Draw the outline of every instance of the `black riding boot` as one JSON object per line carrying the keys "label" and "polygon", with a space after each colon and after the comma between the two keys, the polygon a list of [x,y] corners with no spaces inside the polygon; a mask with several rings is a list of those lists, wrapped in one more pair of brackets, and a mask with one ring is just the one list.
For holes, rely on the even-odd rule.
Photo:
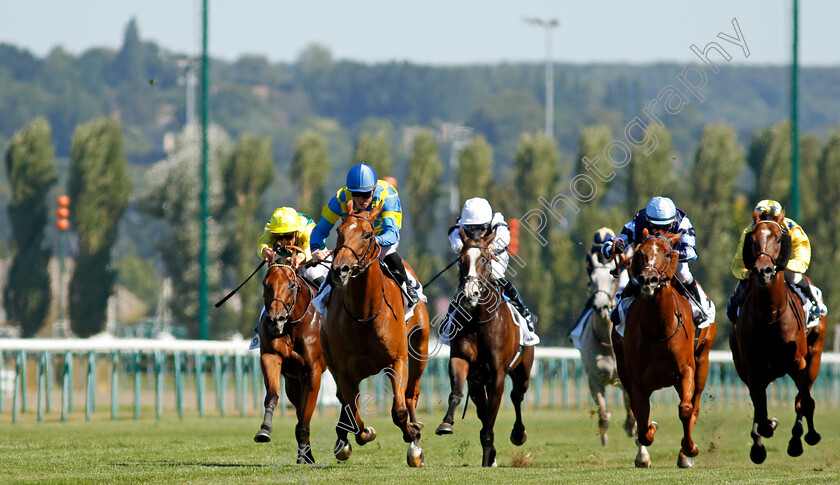
{"label": "black riding boot", "polygon": [[420,300],[413,286],[409,283],[404,264],[401,257],[395,252],[394,252],[382,258],[382,260],[399,286],[404,286],[409,299],[410,300],[409,305],[414,305]]}
{"label": "black riding boot", "polygon": [[502,289],[504,294],[517,309],[526,321],[529,329],[532,333],[535,331],[535,325],[537,320],[537,316],[531,312],[522,299],[520,294],[511,282],[504,278],[498,278],[496,281]]}
{"label": "black riding boot", "polygon": [[728,319],[734,324],[736,321],[738,314],[738,309],[740,306],[743,293],[746,287],[747,280],[739,280],[739,283],[731,296],[727,306],[726,314]]}
{"label": "black riding boot", "polygon": [[810,300],[811,304],[810,313],[808,319],[809,322],[819,317],[820,307],[811,289],[811,286],[807,280],[803,277],[800,278],[798,283],[794,283],[796,273],[786,270],[785,269],[784,274],[786,283],[799,289],[804,296]]}
{"label": "black riding boot", "polygon": [[582,310],[574,321],[576,327],[584,317],[589,310],[593,307],[594,295],[590,295],[585,304]]}

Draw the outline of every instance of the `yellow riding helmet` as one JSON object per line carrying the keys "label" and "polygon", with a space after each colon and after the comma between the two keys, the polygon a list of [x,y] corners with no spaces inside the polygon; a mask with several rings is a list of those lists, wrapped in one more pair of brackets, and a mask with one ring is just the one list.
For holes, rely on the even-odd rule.
{"label": "yellow riding helmet", "polygon": [[288,207],[283,207],[277,209],[272,215],[269,224],[269,229],[272,234],[284,234],[295,233],[300,230],[299,215],[295,209]]}
{"label": "yellow riding helmet", "polygon": [[761,201],[755,206],[754,213],[756,216],[768,215],[772,217],[776,217],[780,215],[784,216],[784,209],[782,205],[778,201],[767,199]]}

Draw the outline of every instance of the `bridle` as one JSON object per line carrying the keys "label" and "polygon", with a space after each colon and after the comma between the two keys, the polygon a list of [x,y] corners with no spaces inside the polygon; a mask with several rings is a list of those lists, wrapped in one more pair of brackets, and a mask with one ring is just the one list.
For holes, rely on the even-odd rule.
{"label": "bridle", "polygon": [[[668,283],[669,279],[670,278],[666,278],[666,274],[672,263],[673,262],[671,258],[667,258],[668,262],[664,269],[661,270],[649,261],[643,269],[647,269],[654,270],[658,274],[659,278],[659,282],[655,288],[657,290],[664,286]],[[667,238],[660,236],[652,235],[654,236],[648,236],[643,242],[649,240],[647,239],[656,238],[663,239],[668,245],[669,254],[673,249],[673,248],[670,242]]]}
{"label": "bridle", "polygon": [[[340,249],[345,248],[351,252],[356,260],[351,269],[350,274],[350,278],[356,278],[365,272],[374,262],[378,260],[381,253],[381,245],[376,242],[376,238],[371,234],[368,244],[361,256],[351,247],[345,244],[336,247],[333,253],[337,253]],[[381,298],[379,308],[375,313],[368,317],[362,318],[353,317],[350,311],[347,307],[345,301],[342,302],[345,311],[352,319],[362,323],[370,322],[376,318],[381,313],[385,303],[385,291],[383,284]],[[355,214],[348,214],[347,218],[351,217],[361,219],[373,225],[369,219]]]}
{"label": "bridle", "polygon": [[[337,247],[334,252],[338,252],[340,249],[345,248],[349,250],[353,255],[356,261],[351,268],[350,277],[354,278],[365,272],[373,263],[379,259],[379,255],[381,252],[381,246],[376,242],[375,237],[371,235],[368,245],[361,256],[351,247],[345,244],[343,244]],[[350,214],[346,217],[351,217],[358,218],[370,223],[370,220],[362,216]],[[373,257],[368,257],[369,253],[373,255]]]}
{"label": "bridle", "polygon": [[300,289],[300,284],[298,281],[298,275],[291,266],[280,263],[274,263],[269,266],[269,272],[271,268],[278,267],[282,270],[287,269],[291,270],[292,274],[291,280],[293,285],[293,296],[292,303],[288,306],[283,299],[274,297],[265,306],[266,313],[268,312],[270,304],[278,300],[286,311],[286,314],[284,318],[284,325],[287,324],[293,325],[299,323],[307,314],[312,304],[312,289],[306,284],[304,284],[308,291],[310,296],[309,302],[300,317],[296,319],[292,316]]}
{"label": "bridle", "polygon": [[[764,251],[759,251],[755,256],[756,261],[763,255],[770,259],[770,260],[773,265],[773,271],[770,277],[774,277],[778,272],[780,268],[777,263],[776,258]],[[783,234],[787,233],[784,227],[777,222],[772,220],[759,220],[753,224],[754,228],[749,234],[755,234],[755,226],[762,223],[770,223],[774,224],[779,227]],[[755,263],[754,263],[751,269],[755,269]]]}
{"label": "bridle", "polygon": [[[485,285],[486,278],[479,276],[467,276],[463,277],[459,276],[459,286],[456,295],[456,304],[459,308],[463,300],[467,298],[465,290],[467,283],[474,282],[479,288],[480,293],[486,293],[490,288],[497,293],[497,301],[502,303],[503,299],[501,294],[501,290],[494,285]],[[470,245],[466,245],[461,248],[462,253],[470,249],[475,249],[492,251],[492,248],[486,246]],[[492,320],[495,315],[495,309],[488,312],[490,316],[488,319],[477,322],[478,326]]]}

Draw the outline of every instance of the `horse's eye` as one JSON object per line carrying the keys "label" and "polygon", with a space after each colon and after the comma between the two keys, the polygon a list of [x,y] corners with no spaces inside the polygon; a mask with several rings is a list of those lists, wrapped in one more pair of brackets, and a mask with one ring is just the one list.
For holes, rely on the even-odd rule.
{"label": "horse's eye", "polygon": [[365,232],[363,236],[363,239],[368,240],[372,238],[373,237],[373,233],[371,232]]}

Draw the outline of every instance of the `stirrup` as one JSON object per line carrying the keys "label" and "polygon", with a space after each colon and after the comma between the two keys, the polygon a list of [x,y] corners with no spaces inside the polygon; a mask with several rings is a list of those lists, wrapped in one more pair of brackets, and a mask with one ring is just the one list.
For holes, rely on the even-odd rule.
{"label": "stirrup", "polygon": [[816,300],[812,300],[811,303],[811,307],[809,311],[808,319],[809,323],[811,321],[817,320],[820,316],[820,310],[818,302]]}

